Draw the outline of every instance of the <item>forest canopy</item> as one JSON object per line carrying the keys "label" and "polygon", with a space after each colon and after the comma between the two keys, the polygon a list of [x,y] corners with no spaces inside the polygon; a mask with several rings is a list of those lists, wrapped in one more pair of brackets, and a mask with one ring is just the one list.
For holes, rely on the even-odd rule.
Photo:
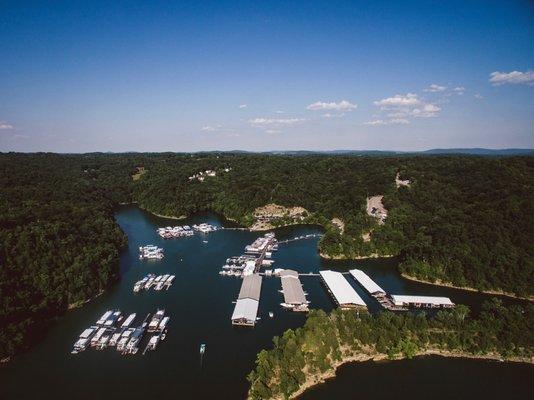
{"label": "forest canopy", "polygon": [[[115,207],[122,202],[137,202],[142,208],[161,215],[183,216],[204,210],[213,210],[246,226],[253,225],[255,208],[273,203],[288,207],[302,206],[309,212],[304,222],[322,225],[326,230],[318,248],[323,256],[345,258],[374,255],[395,255],[399,257],[401,271],[416,278],[485,290],[498,290],[532,297],[534,285],[534,180],[534,157],[416,156],[288,155],[225,153],[204,153],[186,154],[164,153],[87,154],[73,155],[0,153],[0,328],[0,358],[30,345],[53,318],[63,313],[71,305],[82,302],[98,294],[118,278],[118,254],[126,239],[114,220]],[[366,213],[366,198],[381,194],[388,214],[384,225]],[[189,178],[207,169],[217,173],[201,181]],[[410,181],[410,186],[396,187],[396,174]],[[344,234],[331,223],[334,217],[344,222]],[[365,241],[361,234],[368,234],[371,240]]]}

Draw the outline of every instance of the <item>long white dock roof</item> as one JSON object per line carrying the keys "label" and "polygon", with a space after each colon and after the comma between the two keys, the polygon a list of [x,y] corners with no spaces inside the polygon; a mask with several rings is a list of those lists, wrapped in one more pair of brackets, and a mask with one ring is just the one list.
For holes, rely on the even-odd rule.
{"label": "long white dock roof", "polygon": [[400,295],[391,295],[392,298],[395,305],[402,305],[407,303],[410,304],[430,304],[440,306],[454,306],[454,303],[450,299],[446,297],[424,296]]}
{"label": "long white dock roof", "polygon": [[304,291],[303,291],[301,283],[298,277],[298,273],[295,271],[286,269],[280,273],[281,281],[284,298],[284,302],[287,304],[305,304],[307,303]]}
{"label": "long white dock roof", "polygon": [[253,299],[259,301],[260,297],[261,288],[262,282],[262,276],[258,274],[253,274],[244,277],[240,291],[238,299],[243,299],[248,298]]}
{"label": "long white dock roof", "polygon": [[340,306],[347,305],[354,305],[366,307],[366,304],[340,272],[328,270],[320,271],[319,272],[325,283]]}
{"label": "long white dock roof", "polygon": [[349,271],[352,276],[365,288],[365,290],[371,294],[375,293],[380,292],[385,294],[386,292],[377,284],[364,272],[357,269],[353,269]]}
{"label": "long white dock roof", "polygon": [[244,319],[249,322],[255,323],[257,315],[259,303],[258,301],[253,299],[247,298],[238,299],[235,306],[231,319],[234,320],[239,320]]}

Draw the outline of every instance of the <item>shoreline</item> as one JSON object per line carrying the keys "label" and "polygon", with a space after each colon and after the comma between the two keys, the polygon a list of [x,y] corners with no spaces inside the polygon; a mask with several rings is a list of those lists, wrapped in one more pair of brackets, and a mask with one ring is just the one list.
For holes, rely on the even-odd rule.
{"label": "shoreline", "polygon": [[496,290],[479,290],[471,287],[467,287],[455,286],[453,284],[439,280],[433,282],[417,278],[412,276],[405,273],[400,273],[401,277],[413,281],[426,284],[462,290],[487,294],[492,295],[500,296],[504,296],[516,299],[528,301],[534,301],[534,296],[525,297],[523,296],[519,296],[509,292],[500,291]]}
{"label": "shoreline", "polygon": [[347,257],[343,255],[334,256],[330,256],[320,252],[319,254],[321,258],[325,259],[326,260],[361,260],[365,259],[386,258],[391,258],[395,257],[395,255],[385,254],[387,255],[382,255],[375,253],[365,256]]}
{"label": "shoreline", "polygon": [[102,295],[105,291],[103,290],[101,290],[98,294],[85,300],[81,300],[77,302],[71,303],[68,304],[67,311],[73,310],[77,308],[79,308],[88,303],[94,300]]}
{"label": "shoreline", "polygon": [[[289,400],[295,400],[309,389],[316,386],[323,384],[337,376],[337,371],[341,366],[352,363],[372,361],[374,362],[383,361],[391,361],[404,360],[408,358],[401,356],[390,360],[386,354],[379,353],[375,354],[370,354],[360,353],[360,354],[348,356],[333,364],[333,368],[319,375],[307,376],[306,381],[300,386],[298,390],[291,394]],[[512,363],[517,363],[534,364],[534,359],[527,359],[515,358],[505,359],[499,354],[491,353],[483,355],[477,355],[469,353],[440,350],[438,349],[427,349],[416,354],[413,358],[429,356],[437,356],[445,358],[458,358],[493,361]]]}

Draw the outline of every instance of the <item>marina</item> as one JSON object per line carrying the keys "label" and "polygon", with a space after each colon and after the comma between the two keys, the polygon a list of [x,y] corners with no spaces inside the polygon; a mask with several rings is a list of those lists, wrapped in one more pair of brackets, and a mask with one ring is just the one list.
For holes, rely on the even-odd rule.
{"label": "marina", "polygon": [[[104,392],[118,399],[147,399],[158,393],[160,398],[181,398],[212,399],[218,397],[236,399],[245,398],[248,386],[244,377],[252,370],[257,352],[272,346],[272,337],[282,335],[284,331],[302,326],[307,314],[282,308],[281,279],[262,279],[261,296],[254,329],[233,325],[230,320],[242,283],[241,279],[224,279],[217,274],[228,257],[243,253],[244,247],[263,234],[241,230],[226,229],[210,237],[209,244],[205,245],[201,240],[164,240],[157,235],[156,227],[170,225],[169,221],[153,216],[134,206],[122,206],[117,214],[117,221],[128,236],[129,244],[121,255],[121,280],[102,295],[80,308],[67,312],[35,348],[4,366],[0,379],[0,398],[31,398],[32,392],[26,383],[30,375],[34,386],[38,384],[43,398],[63,398],[67,392],[72,398],[100,398]],[[318,238],[282,244],[273,254],[274,264],[297,271],[311,307],[329,312],[336,306],[320,279],[319,270],[340,270],[359,269],[364,272],[378,285],[388,293],[448,297],[456,304],[467,304],[475,315],[480,311],[482,301],[493,296],[423,284],[403,279],[398,273],[396,259],[374,259],[338,262],[321,259],[316,250]],[[115,334],[132,312],[137,314],[130,326],[122,333],[115,347],[111,346],[113,334],[104,350],[94,351],[90,345],[74,357],[70,352],[84,330],[94,327],[101,329],[96,323],[105,313],[120,310],[124,313]],[[148,313],[147,326],[156,310],[163,308],[171,318],[167,324],[166,338],[158,342],[155,351],[147,350],[145,357],[140,356],[155,333],[145,332],[135,355],[124,352],[132,334],[142,324]],[[148,273],[176,275],[171,289],[161,296],[141,292],[136,295],[132,292],[133,285]],[[146,261],[138,259],[138,248],[148,243],[164,248],[165,258],[147,268]],[[290,238],[321,233],[316,226],[294,226],[275,230],[279,242]],[[221,226],[225,221],[214,214],[203,213],[182,222],[191,226],[205,222]],[[373,313],[383,309],[355,280],[354,285]],[[385,363],[377,363],[372,376],[379,376],[380,383],[395,381],[397,375],[385,373]],[[210,351],[205,350],[203,362],[199,361],[199,347],[201,343],[209,344]],[[464,385],[472,376],[460,376],[456,385]],[[411,374],[424,374],[423,367],[415,367]],[[519,386],[522,381],[509,376],[508,381]],[[353,383],[361,376],[359,372],[351,374]],[[364,390],[362,394],[372,397],[372,390]],[[368,369],[374,364],[364,363],[361,368]],[[500,297],[507,304],[514,304],[509,299]],[[141,385],[140,375],[147,378]],[[530,367],[526,376],[533,374]],[[352,392],[345,392],[349,399]]]}
{"label": "marina", "polygon": [[144,278],[140,280],[135,283],[133,288],[133,292],[138,293],[142,291],[148,291],[152,289],[156,291],[167,290],[171,287],[174,281],[176,276],[168,274],[163,275],[148,274]]}
{"label": "marina", "polygon": [[[170,318],[164,315],[164,310],[158,310],[154,315],[149,325],[147,324],[150,314],[147,315],[142,324],[136,327],[131,327],[135,319],[137,314],[133,313],[123,320],[122,313],[118,310],[108,310],[97,321],[95,326],[85,329],[74,344],[71,354],[77,354],[87,349],[89,346],[97,350],[103,350],[107,348],[114,348],[122,354],[136,354],[143,339],[147,331],[151,333],[156,332],[158,337],[157,341],[164,339],[167,330],[167,326]],[[149,344],[154,342],[153,338],[149,338]],[[154,345],[150,350],[154,350],[156,346]],[[120,325],[119,321],[124,321]]]}
{"label": "marina", "polygon": [[308,312],[310,302],[306,300],[306,294],[303,289],[300,281],[298,272],[290,269],[286,269],[280,272],[280,276],[284,301],[281,305],[284,308],[299,312]]}
{"label": "marina", "polygon": [[364,272],[358,269],[352,269],[349,272],[366,291],[379,302],[381,306],[389,310],[396,311],[405,311],[411,308],[450,308],[454,307],[454,303],[447,297],[412,295],[388,295],[385,290],[378,285]]}
{"label": "marina", "polygon": [[191,226],[187,225],[179,226],[170,226],[157,228],[156,231],[160,237],[164,239],[168,239],[186,237],[194,236],[196,233],[207,234],[221,229],[215,225],[207,223],[201,223],[199,224],[195,224]]}
{"label": "marina", "polygon": [[275,234],[270,232],[261,237],[257,238],[252,244],[245,246],[245,251],[244,255],[231,257],[227,259],[225,264],[219,274],[223,276],[231,276],[242,277],[251,275],[259,272],[261,267],[271,266],[274,262],[271,258],[274,251],[278,250],[278,242],[275,236]]}
{"label": "marina", "polygon": [[248,326],[256,326],[257,318],[262,282],[262,276],[255,274],[244,276],[238,298],[231,319],[233,325]]}
{"label": "marina", "polygon": [[319,272],[323,282],[328,291],[332,296],[337,305],[342,309],[361,308],[367,308],[366,304],[340,272],[328,270],[324,270]]}

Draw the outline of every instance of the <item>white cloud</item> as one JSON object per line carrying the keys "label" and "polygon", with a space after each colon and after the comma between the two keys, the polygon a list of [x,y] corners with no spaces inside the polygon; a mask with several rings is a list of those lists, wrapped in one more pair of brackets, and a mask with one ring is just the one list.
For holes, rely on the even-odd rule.
{"label": "white cloud", "polygon": [[8,130],[13,129],[13,126],[4,121],[0,121],[0,130]]}
{"label": "white cloud", "polygon": [[341,118],[345,116],[345,113],[341,113],[337,114],[333,113],[326,113],[322,115],[325,118]]}
{"label": "white cloud", "polygon": [[428,104],[424,104],[421,108],[414,108],[414,109],[410,111],[409,115],[416,117],[433,117],[437,116],[441,108],[433,104],[429,103],[426,103]]}
{"label": "white cloud", "polygon": [[475,98],[480,100],[481,99],[485,98],[480,94],[479,95],[478,93],[474,95]]}
{"label": "white cloud", "polygon": [[247,108],[247,104],[241,104],[237,107],[240,109],[244,109]]}
{"label": "white cloud", "polygon": [[211,126],[203,126],[201,129],[202,131],[211,132],[215,131],[216,129],[215,127]]}
{"label": "white cloud", "polygon": [[435,104],[431,103],[419,98],[417,94],[408,93],[405,95],[397,95],[377,101],[374,101],[374,105],[378,106],[382,112],[386,112],[389,119],[381,119],[379,118],[369,122],[368,125],[377,125],[404,124],[409,123],[409,118],[425,118],[437,116],[441,110],[441,108]]}
{"label": "white cloud", "polygon": [[274,134],[282,132],[280,131],[282,130],[274,129],[266,129],[265,132],[269,134]]}
{"label": "white cloud", "polygon": [[496,86],[507,84],[524,84],[529,86],[534,85],[534,71],[529,71],[523,72],[517,71],[507,72],[509,73],[495,71],[490,74],[489,82]]}
{"label": "white cloud", "polygon": [[375,105],[385,109],[392,107],[411,106],[415,106],[421,104],[421,102],[416,94],[410,93],[405,94],[407,95],[398,95],[380,100],[374,102]]}
{"label": "white cloud", "polygon": [[441,86],[436,84],[432,84],[427,88],[422,91],[429,92],[442,92],[446,90],[446,88],[445,86]]}
{"label": "white cloud", "polygon": [[277,114],[284,114],[285,112],[281,110],[277,110],[276,113]]}
{"label": "white cloud", "polygon": [[453,92],[458,93],[456,94],[461,95],[466,91],[465,87],[461,86],[458,86],[453,89]]}
{"label": "white cloud", "polygon": [[307,106],[307,110],[327,110],[344,111],[346,112],[354,110],[357,108],[357,105],[345,100],[343,100],[337,103],[335,102],[322,102],[318,101]]}
{"label": "white cloud", "polygon": [[395,119],[385,120],[381,120],[381,119],[369,121],[364,123],[364,125],[374,126],[385,125],[395,125],[404,124],[408,124],[411,122],[407,119],[401,118],[393,118]]}
{"label": "white cloud", "polygon": [[305,119],[299,118],[255,118],[248,121],[251,125],[256,126],[284,126],[293,125],[305,121]]}

